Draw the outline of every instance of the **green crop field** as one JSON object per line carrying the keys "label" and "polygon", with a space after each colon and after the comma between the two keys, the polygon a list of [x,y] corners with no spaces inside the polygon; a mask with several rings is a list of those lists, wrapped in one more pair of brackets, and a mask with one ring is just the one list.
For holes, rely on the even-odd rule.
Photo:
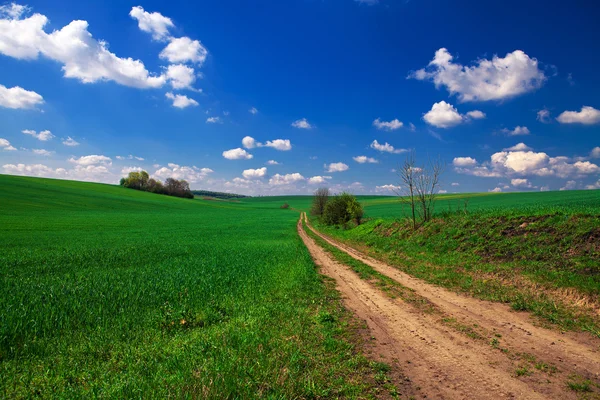
{"label": "green crop field", "polygon": [[296,232],[297,211],[280,209],[278,201],[241,203],[192,200],[156,195],[109,185],[0,175],[0,398],[56,397],[61,398],[101,397],[106,398],[258,397],[285,398],[344,396],[369,393],[371,366],[356,350],[356,338],[349,334],[347,316],[339,304],[336,293],[323,283]]}

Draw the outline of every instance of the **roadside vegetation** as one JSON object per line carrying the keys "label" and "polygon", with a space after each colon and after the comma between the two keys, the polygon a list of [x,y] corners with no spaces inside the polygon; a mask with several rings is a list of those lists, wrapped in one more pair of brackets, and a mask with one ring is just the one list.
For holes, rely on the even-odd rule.
{"label": "roadside vegetation", "polygon": [[0,326],[0,398],[137,398],[141,397],[214,398],[345,398],[377,396],[385,382],[379,379],[383,367],[366,359],[360,352],[364,339],[356,332],[357,322],[344,310],[331,281],[321,277],[295,230],[298,214],[274,207],[258,207],[248,204],[185,200],[100,184],[0,175]]}
{"label": "roadside vegetation", "polygon": [[194,194],[190,190],[188,181],[183,180],[179,180],[172,178],[167,178],[164,184],[159,180],[150,177],[146,171],[135,171],[129,173],[127,177],[123,177],[120,181],[120,186],[127,188],[154,193],[155,194],[163,194],[171,196],[186,198],[194,198]]}

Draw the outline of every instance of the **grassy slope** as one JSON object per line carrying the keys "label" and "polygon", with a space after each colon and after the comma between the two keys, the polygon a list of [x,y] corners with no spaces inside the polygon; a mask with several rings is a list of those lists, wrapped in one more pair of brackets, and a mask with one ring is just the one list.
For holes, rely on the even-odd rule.
{"label": "grassy slope", "polygon": [[[319,227],[326,233],[365,249],[374,255],[392,263],[411,274],[431,282],[466,292],[482,298],[511,303],[516,310],[528,310],[566,329],[583,329],[600,336],[600,320],[598,312],[600,289],[600,191],[575,191],[569,192],[529,193],[472,196],[468,206],[469,214],[457,213],[459,195],[442,196],[437,206],[437,218],[415,232],[403,218],[407,210],[394,198],[364,199],[366,215],[372,218],[361,226],[346,230]],[[448,204],[453,205],[448,212]]]}
{"label": "grassy slope", "polygon": [[114,398],[147,397],[243,397],[269,396],[283,398],[344,395],[351,397],[372,389],[367,378],[373,372],[364,358],[358,355],[347,330],[345,315],[334,292],[323,285],[306,250],[295,233],[296,212],[260,205],[188,200],[150,194],[107,185],[0,175],[0,370],[0,398],[93,396]]}

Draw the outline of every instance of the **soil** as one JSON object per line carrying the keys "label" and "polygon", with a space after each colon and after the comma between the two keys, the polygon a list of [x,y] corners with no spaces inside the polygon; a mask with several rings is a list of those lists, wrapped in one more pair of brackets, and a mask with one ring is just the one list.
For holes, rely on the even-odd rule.
{"label": "soil", "polygon": [[[395,375],[407,377],[417,392],[415,398],[446,399],[496,399],[503,398],[526,399],[577,399],[579,394],[569,388],[568,382],[573,379],[589,379],[593,384],[600,384],[600,339],[584,333],[562,332],[538,326],[528,313],[512,311],[507,305],[479,300],[423,282],[387,264],[369,257],[355,249],[340,243],[314,230],[309,224],[304,213],[298,223],[298,232],[322,273],[334,279],[343,298],[345,306],[366,322],[373,340],[375,357],[390,364],[397,371]],[[433,305],[440,312],[430,313],[398,298],[392,298],[367,281],[363,280],[349,267],[337,261],[303,231],[302,218],[312,231],[333,246],[410,289]],[[469,337],[464,331],[474,330],[479,334],[477,338]],[[456,321],[452,326],[443,322]],[[592,397],[599,391],[594,387]]]}

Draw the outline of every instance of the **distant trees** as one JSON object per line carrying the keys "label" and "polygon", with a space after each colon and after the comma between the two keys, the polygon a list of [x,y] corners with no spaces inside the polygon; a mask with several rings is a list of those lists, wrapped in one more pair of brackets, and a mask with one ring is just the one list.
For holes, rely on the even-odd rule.
{"label": "distant trees", "polygon": [[439,190],[441,176],[444,172],[445,166],[440,160],[433,160],[429,159],[427,164],[420,167],[416,165],[416,160],[415,153],[411,152],[407,157],[402,165],[398,169],[398,173],[400,180],[400,189],[397,194],[399,195],[402,202],[409,205],[410,209],[410,216],[414,230],[419,223],[423,223],[429,221],[432,216],[436,198]]}
{"label": "distant trees", "polygon": [[127,177],[123,177],[120,181],[120,185],[127,188],[161,194],[185,198],[194,198],[194,194],[190,190],[188,181],[182,180],[171,178],[166,179],[164,186],[161,181],[150,178],[148,173],[145,171],[140,171],[138,172],[130,172]]}
{"label": "distant trees", "polygon": [[331,197],[328,188],[320,188],[315,193],[311,210],[311,214],[319,217],[322,222],[328,225],[345,225],[352,220],[357,224],[361,223],[364,212],[362,206],[358,201],[354,195],[344,192],[338,195]]}

